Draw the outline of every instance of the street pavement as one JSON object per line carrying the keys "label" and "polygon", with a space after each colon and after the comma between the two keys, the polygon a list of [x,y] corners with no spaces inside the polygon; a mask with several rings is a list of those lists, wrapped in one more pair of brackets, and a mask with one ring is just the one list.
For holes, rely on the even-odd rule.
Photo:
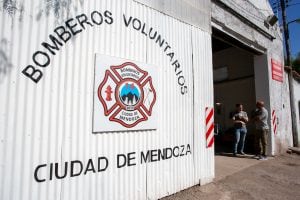
{"label": "street pavement", "polygon": [[203,200],[201,199],[210,200],[265,200],[300,200],[300,155],[294,154],[286,154],[276,157],[272,157],[265,161],[259,161],[253,158],[251,155],[247,156],[231,157],[230,154],[226,155],[216,155],[216,177],[213,183],[202,186],[196,186],[162,199],[163,200]]}

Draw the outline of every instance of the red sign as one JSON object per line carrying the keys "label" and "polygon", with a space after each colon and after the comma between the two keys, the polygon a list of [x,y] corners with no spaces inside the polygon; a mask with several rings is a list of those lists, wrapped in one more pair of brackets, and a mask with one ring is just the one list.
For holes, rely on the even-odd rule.
{"label": "red sign", "polygon": [[283,82],[283,68],[282,63],[273,59],[271,59],[272,73],[272,79],[276,81]]}

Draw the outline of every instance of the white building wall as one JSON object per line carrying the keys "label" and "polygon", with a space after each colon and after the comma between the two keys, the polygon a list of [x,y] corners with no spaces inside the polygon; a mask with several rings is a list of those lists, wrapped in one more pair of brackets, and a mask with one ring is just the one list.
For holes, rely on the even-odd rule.
{"label": "white building wall", "polygon": [[269,0],[247,0],[250,2],[258,9],[259,9],[259,11],[267,17],[268,16],[273,14],[272,8],[270,4]]}
{"label": "white building wall", "polygon": [[[285,153],[288,147],[292,146],[293,144],[292,130],[291,111],[289,91],[288,78],[287,74],[283,73],[283,83],[270,79],[270,86],[271,84],[270,93],[271,102],[270,113],[270,117],[271,133],[273,137],[272,141],[273,143],[273,150],[274,154],[278,154]],[[272,112],[275,111],[276,117],[277,130],[275,131],[274,123],[272,121]],[[272,76],[270,69],[270,77]],[[270,57],[269,62],[271,66],[271,63],[270,63]]]}
{"label": "white building wall", "polygon": [[[267,18],[269,13],[272,14],[271,6],[266,5],[266,0],[260,1],[249,1],[239,0],[227,1],[223,0],[219,1],[212,0],[212,22],[213,26],[241,42],[256,51],[259,55],[254,58],[256,96],[256,100],[264,100],[269,113],[269,120],[271,129],[271,133],[269,139],[269,154],[279,154],[290,145],[292,140],[291,127],[291,116],[289,112],[289,102],[288,98],[289,94],[287,88],[287,80],[285,76],[283,82],[273,81],[272,76],[271,59],[274,59],[282,63],[282,67],[284,62],[282,38],[278,25],[270,26],[269,27],[265,26],[265,21]],[[277,134],[274,136],[274,126],[271,121],[271,114],[274,109],[278,118]],[[262,11],[261,8],[268,10],[269,11]]]}
{"label": "white building wall", "polygon": [[293,81],[294,87],[294,101],[292,101],[296,104],[294,105],[296,109],[295,111],[296,115],[296,126],[298,138],[298,144],[300,144],[300,84],[299,79],[297,80],[294,79]]}

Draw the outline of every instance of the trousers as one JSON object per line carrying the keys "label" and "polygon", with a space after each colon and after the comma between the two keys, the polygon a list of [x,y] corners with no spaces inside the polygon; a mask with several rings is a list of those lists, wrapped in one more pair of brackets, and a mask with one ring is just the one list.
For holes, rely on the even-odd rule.
{"label": "trousers", "polygon": [[267,142],[269,130],[267,129],[260,129],[262,130],[256,129],[255,134],[255,150],[257,155],[261,155],[266,156],[267,146]]}

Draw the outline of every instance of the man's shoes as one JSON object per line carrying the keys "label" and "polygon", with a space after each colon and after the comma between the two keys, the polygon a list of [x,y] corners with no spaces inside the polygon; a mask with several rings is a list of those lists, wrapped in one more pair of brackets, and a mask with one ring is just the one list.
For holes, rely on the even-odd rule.
{"label": "man's shoes", "polygon": [[243,152],[240,152],[241,155],[247,155]]}
{"label": "man's shoes", "polygon": [[269,159],[265,156],[261,156],[257,159],[263,161],[265,160],[267,160]]}
{"label": "man's shoes", "polygon": [[237,153],[233,153],[233,157],[237,157]]}

